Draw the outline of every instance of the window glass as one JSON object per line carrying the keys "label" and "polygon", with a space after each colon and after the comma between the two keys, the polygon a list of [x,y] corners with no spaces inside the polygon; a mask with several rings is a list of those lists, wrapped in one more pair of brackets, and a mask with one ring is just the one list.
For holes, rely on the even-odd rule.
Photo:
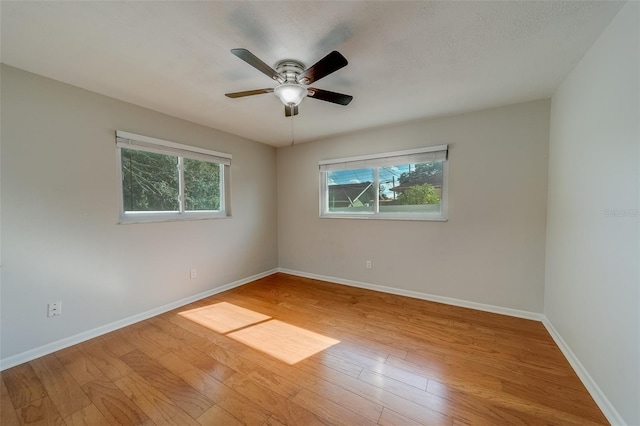
{"label": "window glass", "polygon": [[414,164],[404,164],[391,167],[384,167],[380,169],[380,200],[379,209],[381,213],[403,212],[407,213],[424,212],[441,212],[441,205],[443,178],[442,161],[437,161]]}
{"label": "window glass", "polygon": [[190,211],[211,211],[220,210],[221,198],[220,164],[207,162],[185,158],[184,163],[185,210]]}
{"label": "window glass", "polygon": [[122,148],[121,153],[123,179],[122,183],[124,207],[125,211],[139,212],[162,211],[179,211],[179,191],[177,157],[161,154]]}
{"label": "window glass", "polygon": [[375,188],[373,187],[374,183],[374,168],[362,169],[340,170],[327,173],[328,195],[328,212],[374,212]]}

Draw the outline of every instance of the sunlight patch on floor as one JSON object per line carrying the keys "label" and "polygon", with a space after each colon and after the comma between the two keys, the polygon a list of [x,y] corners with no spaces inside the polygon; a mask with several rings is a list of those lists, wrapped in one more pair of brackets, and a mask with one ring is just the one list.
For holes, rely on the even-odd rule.
{"label": "sunlight patch on floor", "polygon": [[276,320],[271,320],[235,332],[229,333],[228,336],[255,349],[259,350],[289,364],[294,364],[328,348],[340,342],[339,341],[317,333]]}
{"label": "sunlight patch on floor", "polygon": [[182,316],[210,329],[223,334],[249,326],[270,319],[271,317],[225,302],[221,302],[215,304],[178,313]]}
{"label": "sunlight patch on floor", "polygon": [[235,340],[291,365],[296,363],[341,342],[324,335],[274,319],[269,316],[225,302],[221,302],[212,305],[180,312],[179,315],[216,332],[227,335]]}

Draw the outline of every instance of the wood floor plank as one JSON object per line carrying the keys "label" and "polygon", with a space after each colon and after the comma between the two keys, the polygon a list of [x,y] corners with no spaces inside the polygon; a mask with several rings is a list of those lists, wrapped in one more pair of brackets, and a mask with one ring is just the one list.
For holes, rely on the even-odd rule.
{"label": "wood floor plank", "polygon": [[249,377],[239,374],[234,376],[225,382],[226,385],[243,395],[265,410],[271,413],[271,416],[276,418],[285,424],[298,425],[320,425],[329,423],[318,416],[294,402],[294,399],[289,399],[269,390],[254,382]]}
{"label": "wood floor plank", "polygon": [[18,415],[21,425],[38,426],[63,426],[65,423],[51,399],[47,396],[32,402],[18,410]]}
{"label": "wood floor plank", "polygon": [[[350,392],[360,396],[381,406],[388,408],[416,421],[422,422],[426,419],[432,424],[450,424],[451,420],[450,416],[438,412],[430,408],[418,404],[395,394],[389,391],[340,373],[333,371],[324,371],[323,378],[327,381]],[[321,388],[319,383],[313,390]]]}
{"label": "wood floor plank", "polygon": [[305,359],[299,362],[307,365],[314,366],[318,369],[330,368],[352,377],[358,377],[363,368],[361,366],[354,363],[327,353],[323,351],[309,358]]}
{"label": "wood floor plank", "polygon": [[419,388],[381,374],[367,370],[363,370],[358,379],[364,382],[380,388],[409,400],[420,403],[423,400],[427,398],[426,385],[424,389]]}
{"label": "wood floor plank", "polygon": [[80,349],[91,362],[100,369],[105,376],[111,381],[115,381],[122,377],[123,377],[132,372],[130,368],[112,352],[107,342],[100,339],[93,339],[93,340],[77,345]]}
{"label": "wood floor plank", "polygon": [[350,410],[357,414],[367,418],[375,422],[379,417],[383,409],[382,405],[335,384],[324,380],[318,380],[312,387],[308,388],[325,399]]}
{"label": "wood floor plank", "polygon": [[214,425],[235,426],[243,426],[244,424],[221,408],[220,406],[214,405],[201,415],[197,420],[201,425],[206,426]]}
{"label": "wood floor plank", "polygon": [[319,418],[324,419],[330,424],[347,425],[375,425],[376,423],[334,402],[324,398],[320,395],[313,392],[307,389],[302,389],[292,400],[318,416]]}
{"label": "wood floor plank", "polygon": [[265,410],[258,406],[251,400],[224,385],[216,390],[215,395],[207,394],[211,398],[215,398],[215,403],[242,422],[248,425],[257,424],[263,424],[271,415],[270,411]]}
{"label": "wood floor plank", "polygon": [[159,363],[141,352],[135,350],[122,356],[121,359],[138,375],[144,379],[148,384],[171,400],[174,404],[186,412],[195,420],[213,405],[213,402],[204,396],[180,378],[167,369]]}
{"label": "wood floor plank", "polygon": [[533,401],[542,405],[567,412],[595,422],[602,421],[602,414],[595,404],[586,405],[582,402],[584,391],[580,392],[573,389],[547,383],[541,384],[526,383],[509,381],[503,381],[503,391],[511,395],[517,396],[527,400]]}
{"label": "wood floor plank", "polygon": [[200,347],[210,344],[210,340],[199,334],[196,334],[183,327],[168,320],[167,316],[172,317],[176,316],[182,311],[190,306],[187,306],[180,309],[149,319],[149,322],[159,330],[172,337],[183,346],[188,346],[197,349]]}
{"label": "wood floor plank", "polygon": [[[186,330],[230,351],[241,353],[246,347],[242,344],[224,335],[217,333],[210,329],[200,324],[198,324],[176,313],[168,313],[160,316],[160,318],[163,318],[185,329]],[[184,308],[189,308],[192,306],[187,306]]]}
{"label": "wood floor plank", "polygon": [[174,354],[160,358],[164,366],[182,379],[227,412],[245,424],[262,424],[270,417],[271,413],[259,407],[250,400],[203,371],[192,365]]}
{"label": "wood floor plank", "polygon": [[73,346],[54,353],[55,355],[64,367],[80,386],[95,380],[104,380],[106,377],[102,371],[88,358],[85,356],[77,346]]}
{"label": "wood floor plank", "polygon": [[188,369],[195,367],[210,376],[221,382],[234,375],[239,371],[238,368],[232,368],[216,359],[190,347],[185,347],[176,352],[172,352],[159,359],[159,362],[171,370],[182,367]]}
{"label": "wood floor plank", "polygon": [[130,425],[140,425],[151,426],[153,423],[142,410],[138,407],[117,387],[115,383],[108,380],[96,380],[85,384],[82,387],[93,403],[110,424],[116,424],[125,426]]}
{"label": "wood floor plank", "polygon": [[115,382],[116,386],[155,423],[159,425],[199,425],[196,421],[172,402],[171,400],[136,373],[134,372]]}
{"label": "wood floor plank", "polygon": [[94,404],[91,404],[64,418],[64,420],[67,426],[109,426],[113,423],[106,419]]}
{"label": "wood floor plank", "polygon": [[461,407],[466,407],[466,414],[460,416],[469,419],[471,424],[480,423],[480,419],[492,419],[494,423],[519,424],[528,424],[543,421],[548,424],[561,425],[582,425],[607,424],[603,416],[600,422],[595,422],[587,418],[577,416],[560,409],[555,409],[541,405],[531,400],[496,392],[491,390],[470,393],[456,389],[439,382],[432,380],[428,384],[427,392],[439,395]]}
{"label": "wood floor plank", "polygon": [[9,392],[1,376],[0,377],[0,424],[8,426],[15,426],[20,424],[14,407],[9,395]]}
{"label": "wood floor plank", "polygon": [[[220,337],[214,331],[197,328],[198,334],[188,328],[199,325],[187,320],[182,326],[170,321],[163,317],[156,317],[151,319],[151,323],[157,328],[157,338],[166,342],[170,342],[170,347],[173,352],[193,362],[197,362],[199,367],[207,370],[211,367],[221,369],[216,373],[220,380],[224,380],[226,375],[231,375],[237,370],[230,369],[226,371],[222,368],[225,365],[217,364],[207,356],[202,356],[211,346],[222,347],[217,344],[215,339],[210,338],[211,334]],[[173,315],[182,318],[179,311]],[[205,365],[208,363],[212,363],[212,365]],[[239,348],[244,349],[242,345]]]}
{"label": "wood floor plank", "polygon": [[[287,397],[294,395],[301,389],[302,385],[286,378],[280,375],[275,371],[271,369],[263,367],[250,361],[244,357],[236,355],[213,343],[199,344],[200,350],[196,350],[188,347],[183,347],[173,356],[178,356],[189,363],[192,366],[194,366],[220,381],[224,382],[231,377],[241,371],[245,375],[249,376],[255,381],[280,394]],[[170,356],[162,358],[160,362],[167,362],[167,358],[176,359]]]}
{"label": "wood floor plank", "polygon": [[536,380],[545,386],[559,385],[564,388],[574,389],[580,392],[584,391],[584,386],[572,369],[566,367],[562,369],[538,368],[527,364],[504,360],[498,362],[492,357],[485,357],[477,355],[455,354],[447,354],[443,361],[423,353],[419,354],[412,352],[406,356],[405,361],[439,371],[448,371],[454,368],[463,369],[467,371],[479,371],[500,381],[504,380],[518,383],[524,381],[529,377],[536,377]]}
{"label": "wood floor plank", "polygon": [[165,355],[171,351],[171,347],[163,346],[163,344],[157,341],[156,331],[157,329],[147,322],[141,322],[126,328],[124,332],[123,332],[126,342],[148,356],[153,359],[157,359]]}
{"label": "wood floor plank", "polygon": [[[277,273],[55,353],[43,359],[2,372],[2,405],[3,425],[26,421],[45,424],[111,424],[135,425],[180,424],[266,425],[275,426],[304,424],[457,425],[607,425],[605,418],[543,325],[537,322]],[[303,354],[303,339],[315,342],[327,338],[333,343]],[[282,360],[281,353],[296,354],[296,358]]]}
{"label": "wood floor plank", "polygon": [[54,353],[47,356],[39,358],[30,362],[33,368],[61,416],[65,417],[89,405],[91,401],[73,378],[58,360]]}
{"label": "wood floor plank", "polygon": [[273,416],[272,416],[267,419],[267,421],[261,426],[289,426],[277,419],[277,417]]}
{"label": "wood floor plank", "polygon": [[383,426],[419,426],[423,425],[423,424],[410,419],[399,414],[389,409],[385,408],[381,414],[380,419],[379,417],[378,425]]}
{"label": "wood floor plank", "polygon": [[128,332],[129,328],[123,328],[107,334],[103,336],[101,336],[100,340],[104,345],[108,347],[110,352],[117,357],[119,357],[135,349],[135,347],[128,342],[125,338]]}
{"label": "wood floor plank", "polygon": [[435,369],[428,365],[419,365],[409,361],[392,357],[388,357],[387,364],[400,370],[404,370],[420,374],[427,378],[446,381],[446,383],[464,389],[492,389],[498,391],[502,389],[502,381],[495,377],[482,371],[459,368],[456,366],[449,366],[445,369],[443,368]]}
{"label": "wood floor plank", "polygon": [[29,362],[6,370],[2,372],[2,377],[8,391],[9,396],[13,404],[16,409],[23,407],[46,396],[46,391]]}
{"label": "wood floor plank", "polygon": [[247,370],[246,376],[256,383],[261,385],[266,388],[270,389],[283,396],[288,398],[294,396],[300,391],[301,387],[299,384],[263,368],[257,367],[249,367]]}
{"label": "wood floor plank", "polygon": [[[398,381],[365,370],[359,379],[374,386],[379,387],[397,396],[425,407],[446,416],[453,416],[465,421],[470,420],[470,424],[480,424],[486,422],[489,424],[498,424],[502,422],[503,418],[493,413],[494,410],[492,406],[485,404],[479,410],[477,406],[459,399],[455,405],[442,396],[428,392],[419,390],[413,387]],[[477,411],[482,411],[482,416],[477,416]],[[483,412],[482,408],[487,408]]]}
{"label": "wood floor plank", "polygon": [[167,369],[190,385],[191,387],[199,392],[210,400],[215,402],[216,398],[228,390],[219,380],[193,365],[176,354],[171,353],[166,355],[159,360],[162,365]]}

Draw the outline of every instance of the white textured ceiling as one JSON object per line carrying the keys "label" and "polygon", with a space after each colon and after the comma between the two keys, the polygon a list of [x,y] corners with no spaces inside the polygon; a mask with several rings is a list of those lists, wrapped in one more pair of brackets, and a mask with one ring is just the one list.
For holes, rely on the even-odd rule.
{"label": "white textured ceiling", "polygon": [[549,97],[621,7],[621,3],[577,1],[369,2],[88,2],[1,2],[1,60],[6,64],[165,113],[276,146],[288,145],[291,140],[291,120],[284,117],[282,104],[272,93],[232,100],[223,93],[275,86],[272,80],[228,52],[233,48],[245,47],[272,67],[280,59],[296,59],[309,66],[334,49],[340,52],[350,61],[348,66],[314,83],[314,87],[354,95],[354,100],[346,107],[305,98],[293,123],[296,143],[341,133],[403,121]]}

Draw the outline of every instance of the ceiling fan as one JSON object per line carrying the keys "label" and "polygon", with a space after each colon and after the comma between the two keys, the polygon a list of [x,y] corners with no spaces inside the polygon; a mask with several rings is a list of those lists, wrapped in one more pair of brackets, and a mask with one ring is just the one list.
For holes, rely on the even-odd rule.
{"label": "ceiling fan", "polygon": [[231,53],[279,83],[275,88],[267,88],[224,94],[230,98],[236,98],[268,93],[273,93],[281,100],[285,107],[285,116],[289,117],[298,114],[298,106],[306,96],[320,100],[346,106],[352,101],[352,96],[311,87],[309,85],[347,65],[347,61],[338,51],[333,51],[312,66],[306,69],[301,62],[293,60],[281,60],[272,68],[246,49],[238,48],[231,50]]}

